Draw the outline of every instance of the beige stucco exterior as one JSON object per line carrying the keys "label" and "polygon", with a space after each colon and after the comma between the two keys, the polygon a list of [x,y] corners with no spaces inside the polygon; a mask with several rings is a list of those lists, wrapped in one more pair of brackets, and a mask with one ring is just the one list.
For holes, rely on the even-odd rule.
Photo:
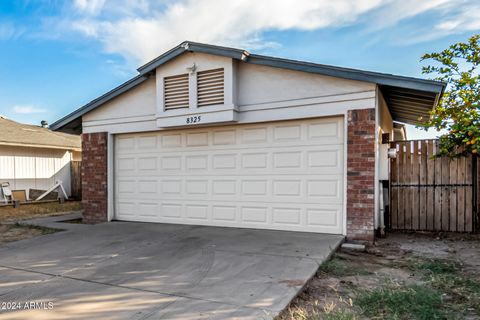
{"label": "beige stucco exterior", "polygon": [[[122,133],[161,130],[170,127],[177,122],[168,120],[195,114],[201,115],[213,125],[228,122],[247,123],[304,118],[343,115],[350,109],[374,108],[376,103],[376,84],[277,68],[249,64],[222,57],[199,53],[187,53],[159,67],[156,71],[156,75],[139,85],[83,116],[83,131],[87,133],[107,131],[113,133]],[[187,72],[194,63],[198,71],[221,67],[225,69],[225,104],[197,108],[193,102],[189,108],[163,111],[163,77]],[[220,111],[233,111],[233,117],[226,117]],[[193,88],[190,95],[195,95]]]}

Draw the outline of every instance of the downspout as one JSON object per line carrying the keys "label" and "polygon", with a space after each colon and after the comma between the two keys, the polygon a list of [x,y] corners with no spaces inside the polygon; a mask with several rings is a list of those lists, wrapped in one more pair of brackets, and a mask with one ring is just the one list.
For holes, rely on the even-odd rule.
{"label": "downspout", "polygon": [[384,182],[380,181],[378,182],[379,186],[379,215],[380,213],[379,220],[379,231],[380,237],[385,237],[385,209],[384,190],[383,183]]}

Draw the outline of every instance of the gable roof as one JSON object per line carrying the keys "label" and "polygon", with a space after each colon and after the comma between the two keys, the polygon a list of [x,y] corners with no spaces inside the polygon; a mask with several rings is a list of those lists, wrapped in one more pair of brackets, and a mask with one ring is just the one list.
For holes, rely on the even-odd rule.
{"label": "gable roof", "polygon": [[53,131],[46,128],[33,125],[23,124],[1,117],[0,118],[0,145],[18,146],[27,147],[48,148],[72,150],[81,151],[81,141],[80,136]]}
{"label": "gable roof", "polygon": [[[78,120],[81,116],[145,81],[160,66],[174,59],[185,52],[197,52],[227,57],[247,63],[318,74],[352,80],[374,83],[380,86],[389,107],[397,104],[397,110],[392,110],[392,117],[400,121],[416,123],[419,116],[428,116],[428,112],[433,108],[443,93],[446,86],[443,82],[369,71],[320,64],[253,54],[241,49],[185,41],[156,58],[138,68],[139,74],[135,77],[55,122],[50,127],[54,130],[58,130],[73,122]],[[405,103],[416,108],[409,113],[405,109]],[[408,100],[403,99],[405,93]]]}

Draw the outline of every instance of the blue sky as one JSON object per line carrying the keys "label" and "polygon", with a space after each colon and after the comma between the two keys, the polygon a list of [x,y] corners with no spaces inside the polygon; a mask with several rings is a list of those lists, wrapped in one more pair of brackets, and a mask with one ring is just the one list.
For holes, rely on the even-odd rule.
{"label": "blue sky", "polygon": [[[17,121],[37,124],[43,119],[52,122],[102,94],[135,75],[138,66],[185,40],[189,40],[244,48],[256,53],[402,75],[422,77],[419,58],[423,53],[440,50],[452,43],[465,40],[471,35],[480,31],[480,1],[468,0],[278,0],[272,1],[238,0],[234,2],[219,0],[176,1],[120,0],[75,0],[71,1],[49,0],[6,0],[0,2],[0,114]],[[413,129],[409,137],[418,137]]]}

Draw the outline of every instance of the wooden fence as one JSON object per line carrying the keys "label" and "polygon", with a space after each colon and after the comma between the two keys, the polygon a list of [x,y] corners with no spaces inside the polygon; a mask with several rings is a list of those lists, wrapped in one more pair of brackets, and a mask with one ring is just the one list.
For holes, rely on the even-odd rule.
{"label": "wooden fence", "polygon": [[72,161],[70,162],[71,172],[71,194],[72,198],[79,199],[83,198],[82,197],[81,176],[81,161]]}
{"label": "wooden fence", "polygon": [[397,149],[397,157],[392,159],[390,163],[390,206],[388,224],[391,229],[407,230],[471,232],[479,230],[477,211],[478,204],[478,189],[479,177],[477,173],[478,157],[461,157],[453,160],[447,157],[436,158],[432,157],[437,152],[437,140],[418,140],[416,141],[408,141],[392,142],[391,147]]}

